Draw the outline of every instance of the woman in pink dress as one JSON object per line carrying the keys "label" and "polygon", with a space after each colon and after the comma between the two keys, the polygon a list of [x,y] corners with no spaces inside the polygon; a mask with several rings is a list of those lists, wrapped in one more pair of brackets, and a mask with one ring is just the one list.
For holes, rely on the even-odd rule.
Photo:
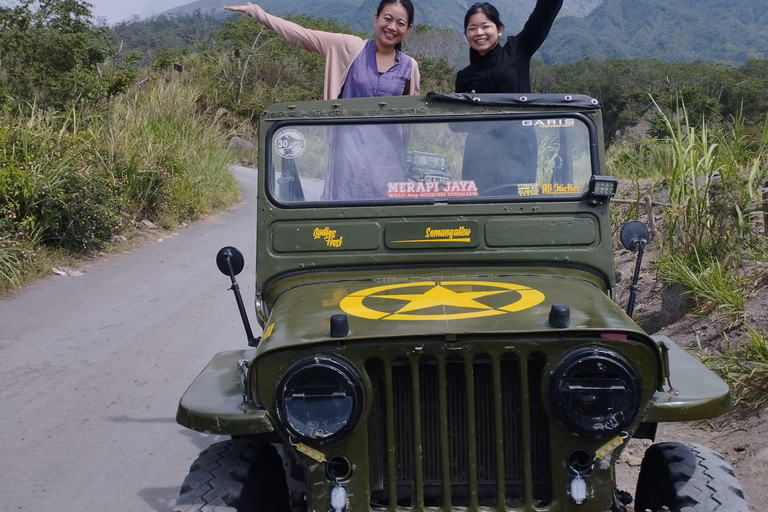
{"label": "woman in pink dress", "polygon": [[[316,52],[325,58],[324,98],[328,99],[419,94],[419,75],[417,61],[400,51],[401,42],[413,26],[414,10],[410,0],[382,0],[374,16],[375,39],[365,40],[354,35],[311,30],[265,12],[260,6],[252,4],[224,7],[230,11],[246,13],[273,31],[294,46]],[[323,199],[333,200],[386,198],[387,182],[407,182],[404,137],[401,127],[394,125],[373,125],[369,126],[342,126],[335,130],[331,143],[331,154],[327,171]]]}

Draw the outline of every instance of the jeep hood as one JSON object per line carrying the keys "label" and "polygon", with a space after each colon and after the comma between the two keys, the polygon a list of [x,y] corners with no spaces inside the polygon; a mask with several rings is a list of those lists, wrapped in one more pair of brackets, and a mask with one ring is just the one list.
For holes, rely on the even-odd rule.
{"label": "jeep hood", "polygon": [[[397,338],[478,335],[512,334],[519,335],[550,335],[570,331],[607,331],[632,334],[636,337],[648,338],[644,332],[608,297],[602,281],[589,272],[571,269],[516,268],[503,271],[496,270],[493,275],[478,275],[478,269],[448,274],[436,272],[433,277],[393,275],[378,271],[377,277],[364,273],[356,278],[343,273],[326,273],[311,280],[297,276],[285,279],[269,293],[275,297],[258,352],[263,352],[300,345],[345,342],[363,339],[383,340]],[[570,327],[558,329],[549,324],[549,317],[553,304],[566,304],[570,310]],[[338,314],[346,314],[350,332],[345,336],[334,338],[330,336],[330,318]]]}

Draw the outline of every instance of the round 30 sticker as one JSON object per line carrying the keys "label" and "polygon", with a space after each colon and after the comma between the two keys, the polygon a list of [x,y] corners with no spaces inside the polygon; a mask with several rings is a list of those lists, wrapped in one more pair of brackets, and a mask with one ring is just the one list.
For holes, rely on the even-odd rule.
{"label": "round 30 sticker", "polygon": [[284,158],[293,159],[299,156],[304,150],[306,146],[306,142],[302,133],[295,129],[291,128],[286,128],[279,131],[276,135],[273,140],[274,149],[278,154]]}
{"label": "round 30 sticker", "polygon": [[431,320],[453,320],[479,318],[500,315],[524,310],[540,304],[545,298],[544,293],[526,286],[509,283],[478,281],[434,281],[432,282],[404,283],[380,286],[364,289],[350,294],[340,301],[340,306],[343,311],[353,316],[375,320],[393,320],[408,321]]}

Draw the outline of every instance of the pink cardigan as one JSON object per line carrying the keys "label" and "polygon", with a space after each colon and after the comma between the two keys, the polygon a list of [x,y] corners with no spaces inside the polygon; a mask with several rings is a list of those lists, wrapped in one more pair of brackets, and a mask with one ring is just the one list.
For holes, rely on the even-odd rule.
{"label": "pink cardigan", "polygon": [[[292,45],[302,49],[313,51],[325,57],[324,92],[324,99],[334,99],[339,97],[351,65],[355,59],[364,48],[366,40],[354,35],[327,32],[307,29],[299,25],[267,13],[259,5],[251,4],[246,8],[246,13],[273,31]],[[420,76],[417,63],[412,57],[408,56],[412,61],[412,67],[409,94],[414,95],[419,94],[419,87]]]}

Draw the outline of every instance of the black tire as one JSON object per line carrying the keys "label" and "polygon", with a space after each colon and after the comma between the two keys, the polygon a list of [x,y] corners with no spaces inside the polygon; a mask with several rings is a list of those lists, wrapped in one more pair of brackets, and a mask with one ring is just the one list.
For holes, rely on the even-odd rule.
{"label": "black tire", "polygon": [[673,512],[748,512],[748,508],[740,485],[730,464],[718,453],[696,443],[666,442],[651,445],[645,452],[637,485],[635,500],[635,511],[642,512],[649,510],[656,512],[667,506]]}
{"label": "black tire", "polygon": [[289,512],[288,490],[281,459],[275,448],[271,445],[260,441],[245,439],[232,439],[214,444],[202,451],[190,468],[190,472],[184,480],[179,497],[174,508],[174,512]]}

